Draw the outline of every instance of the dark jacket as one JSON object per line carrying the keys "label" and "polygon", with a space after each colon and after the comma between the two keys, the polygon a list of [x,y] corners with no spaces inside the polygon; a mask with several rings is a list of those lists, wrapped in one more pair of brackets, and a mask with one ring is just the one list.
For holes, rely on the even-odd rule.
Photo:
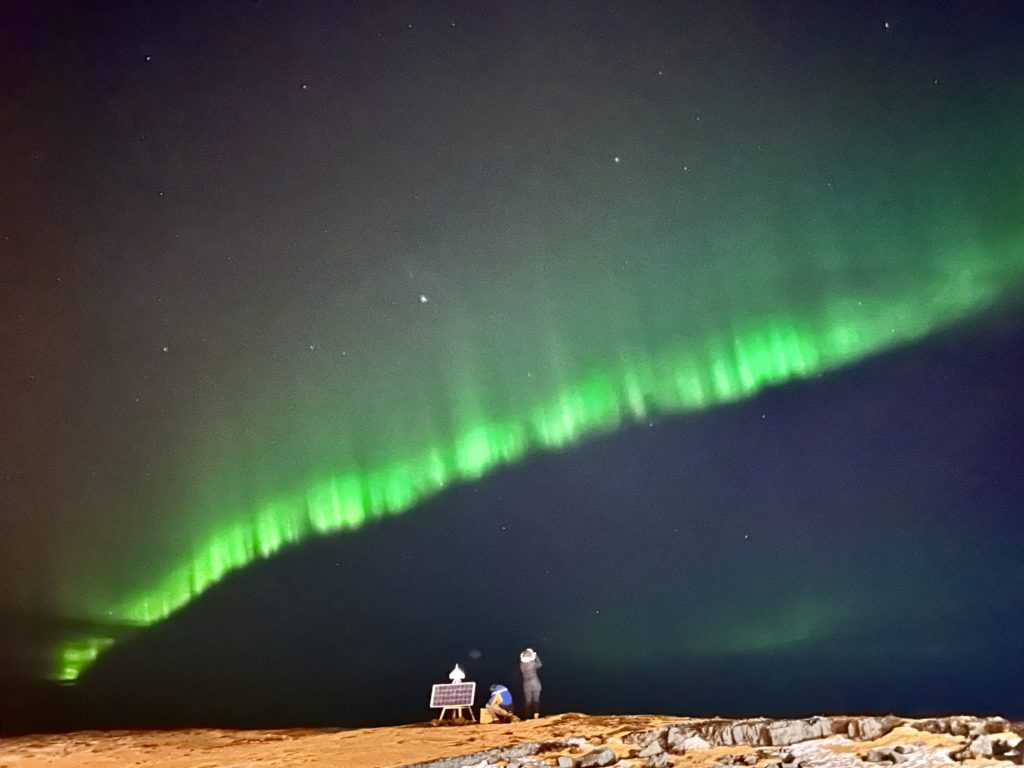
{"label": "dark jacket", "polygon": [[541,657],[537,656],[531,661],[520,661],[520,670],[522,677],[524,687],[540,687],[540,682],[538,677],[537,670],[542,667]]}

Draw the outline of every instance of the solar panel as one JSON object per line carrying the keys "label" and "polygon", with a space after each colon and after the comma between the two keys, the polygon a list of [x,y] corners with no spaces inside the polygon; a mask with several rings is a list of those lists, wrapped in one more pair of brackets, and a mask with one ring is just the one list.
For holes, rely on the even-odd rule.
{"label": "solar panel", "polygon": [[456,684],[433,684],[431,695],[430,708],[472,707],[475,699],[475,682],[464,682]]}

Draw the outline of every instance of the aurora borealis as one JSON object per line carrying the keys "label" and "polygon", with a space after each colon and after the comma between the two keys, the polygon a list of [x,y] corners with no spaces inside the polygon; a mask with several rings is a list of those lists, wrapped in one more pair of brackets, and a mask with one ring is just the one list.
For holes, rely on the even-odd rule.
{"label": "aurora borealis", "polygon": [[[11,675],[87,683],[94,664],[117,668],[166,621],[174,632],[257,573],[301,573],[304,553],[374,545],[384,571],[405,569],[404,557],[381,541],[436,519],[463,494],[523,483],[508,494],[541,501],[552,488],[530,474],[537,461],[573,461],[613,445],[639,452],[637,430],[666,430],[688,445],[690,428],[711,445],[717,425],[781,396],[797,420],[803,396],[820,419],[849,376],[923,355],[931,372],[953,364],[957,334],[1017,323],[1024,272],[1024,69],[1022,9],[1009,4],[924,8],[912,3],[731,3],[715,9],[684,2],[358,4],[265,1],[170,5],[45,3],[4,13],[3,189],[0,193],[0,293],[5,494],[0,521],[0,617],[18,617],[29,640],[0,647]],[[787,582],[773,612],[752,597],[704,614],[688,592],[688,633],[667,630],[680,664],[713,650],[746,659],[874,623],[870,556],[858,565],[839,556],[807,577],[847,584],[848,596],[829,600],[806,583]],[[715,512],[651,506],[658,525],[698,532],[759,517],[754,468],[679,451],[679,465],[708,461],[684,482],[722,476]],[[870,477],[863,487],[815,497],[821,519],[882,518]],[[569,547],[599,512],[554,506],[551,536]],[[900,521],[930,531],[931,497],[891,488]],[[637,497],[681,494],[665,464],[632,477]],[[829,548],[802,508],[779,511],[808,551]],[[958,438],[952,426],[912,461],[955,479],[959,472],[935,458]],[[611,628],[578,637],[579,658],[608,664]],[[930,532],[907,558],[924,574],[949,554]],[[483,517],[457,516],[463,526],[515,525],[500,494]],[[698,577],[659,565],[657,582],[684,592]],[[339,600],[368,600],[376,582],[356,574]],[[998,519],[1021,501],[1009,490],[991,503]],[[939,398],[943,384],[922,379],[919,399]],[[565,586],[567,602],[608,586]],[[1012,533],[992,526],[978,552]],[[1000,466],[1007,445],[992,443],[988,466]],[[992,472],[986,487],[999,489],[1013,473]],[[916,586],[891,611],[918,605]],[[983,413],[1005,410],[1003,388]],[[756,581],[746,573],[731,586],[741,593]],[[947,356],[922,350],[950,338]],[[437,525],[437,546],[459,534]],[[922,424],[892,425],[916,435]]]}
{"label": "aurora borealis", "polygon": [[[359,529],[366,521],[407,511],[419,501],[453,482],[474,479],[502,464],[514,462],[533,450],[565,450],[592,433],[621,426],[625,421],[711,407],[753,395],[763,387],[817,374],[892,345],[912,340],[985,305],[983,300],[996,293],[994,287],[980,298],[971,290],[964,297],[955,288],[949,302],[934,312],[875,307],[875,316],[836,317],[818,336],[790,323],[778,322],[707,345],[705,356],[681,355],[671,362],[647,360],[611,374],[596,373],[559,391],[552,400],[529,410],[527,420],[471,424],[447,445],[432,446],[410,460],[395,460],[360,474],[349,472],[314,485],[303,495],[264,503],[248,521],[243,518],[199,543],[191,557],[167,577],[108,614],[120,621],[144,626],[167,617],[232,571],[312,536]],[[56,674],[60,679],[73,681],[111,640],[104,638],[75,640],[61,648]],[[928,287],[940,295],[951,289]]]}

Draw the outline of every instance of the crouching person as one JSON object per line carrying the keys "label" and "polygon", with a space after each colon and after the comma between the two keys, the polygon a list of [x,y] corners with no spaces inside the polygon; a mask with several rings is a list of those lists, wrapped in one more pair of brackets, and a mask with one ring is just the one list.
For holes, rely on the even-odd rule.
{"label": "crouching person", "polygon": [[512,697],[507,687],[499,684],[490,685],[490,690],[491,696],[485,708],[492,718],[494,722],[503,723],[515,721],[519,719],[512,713],[513,705]]}

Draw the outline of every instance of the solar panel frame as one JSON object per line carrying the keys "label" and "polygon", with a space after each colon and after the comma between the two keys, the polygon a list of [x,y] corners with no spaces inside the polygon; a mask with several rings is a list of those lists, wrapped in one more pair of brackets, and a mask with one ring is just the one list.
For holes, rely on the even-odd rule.
{"label": "solar panel frame", "polygon": [[443,708],[472,707],[475,700],[476,682],[464,682],[455,684],[436,684],[432,686],[430,702],[430,708]]}

